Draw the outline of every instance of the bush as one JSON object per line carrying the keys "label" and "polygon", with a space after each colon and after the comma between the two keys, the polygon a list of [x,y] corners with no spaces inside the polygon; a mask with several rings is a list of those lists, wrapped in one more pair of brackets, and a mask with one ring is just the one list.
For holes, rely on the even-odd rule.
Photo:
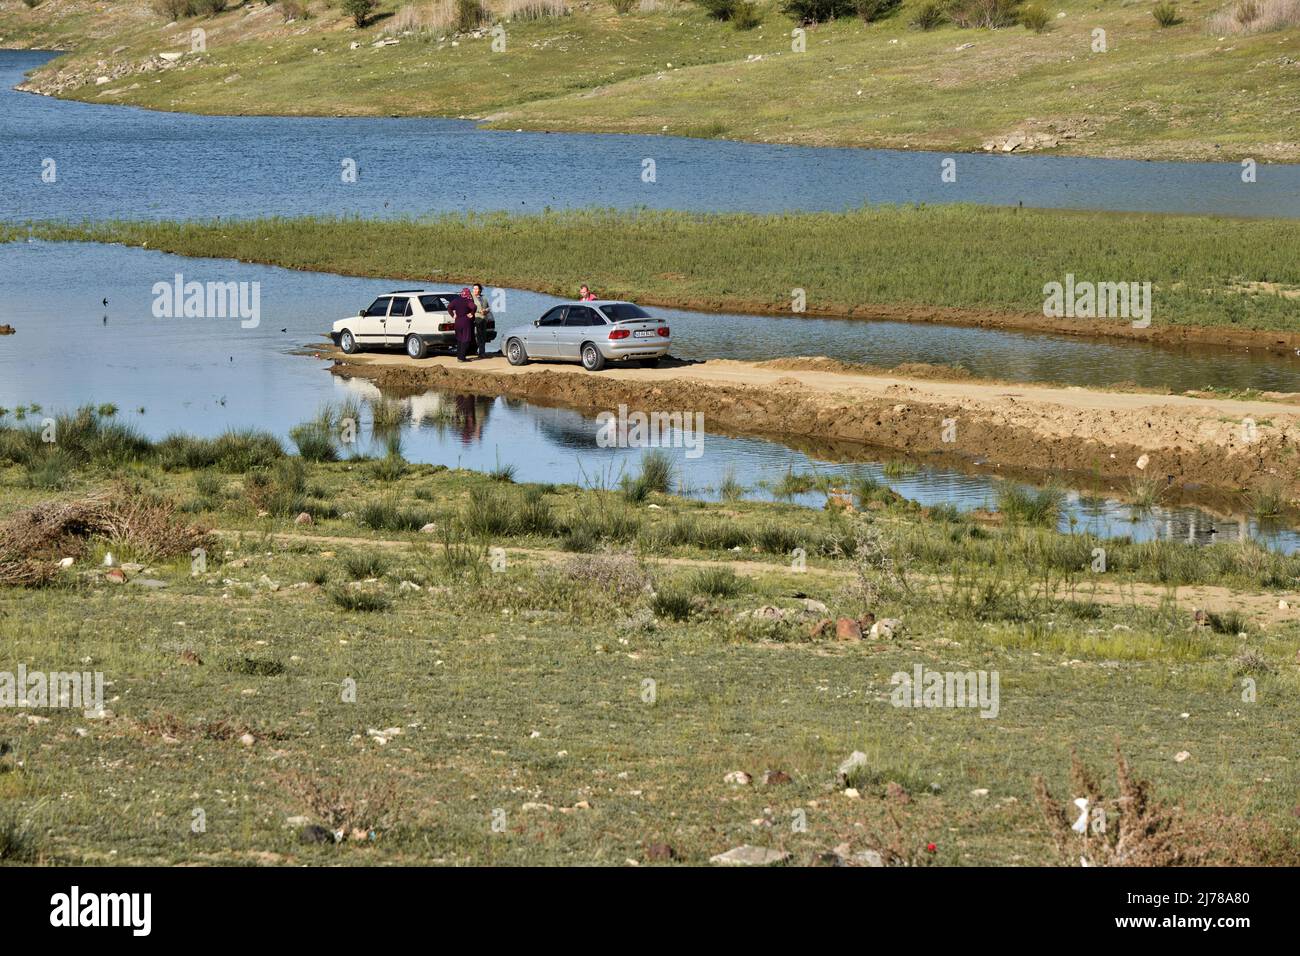
{"label": "bush", "polygon": [[856,0],[856,13],[866,23],[876,22],[892,14],[901,4],[901,0]]}
{"label": "bush", "polygon": [[1168,2],[1161,2],[1154,7],[1152,13],[1153,17],[1161,28],[1167,28],[1181,23],[1182,19],[1179,15],[1175,5]]}
{"label": "bush", "polygon": [[1211,34],[1217,36],[1271,32],[1300,26],[1300,0],[1239,0],[1233,5],[1219,11],[1209,18],[1208,27]]}
{"label": "bush", "polygon": [[738,30],[745,31],[753,29],[761,25],[763,19],[757,8],[756,4],[747,0],[742,0],[735,8],[732,18],[732,24]]}
{"label": "bush", "polygon": [[947,12],[948,17],[961,28],[974,28],[978,27],[993,29],[1011,26],[1017,22],[1022,0],[953,0]]}
{"label": "bush", "polygon": [[858,15],[858,0],[784,0],[781,10],[799,24],[828,22],[835,19]]}
{"label": "bush", "polygon": [[481,24],[487,22],[491,16],[478,0],[456,0],[456,32],[469,32],[478,28]]}
{"label": "bush", "polygon": [[228,0],[191,0],[195,14],[215,15],[225,11],[228,5]]}
{"label": "bush", "polygon": [[616,13],[621,16],[628,14],[636,6],[637,0],[610,0],[611,5]]}
{"label": "bush", "polygon": [[23,0],[24,5],[28,7],[29,9],[33,9],[38,6],[41,0]]}
{"label": "bush", "polygon": [[691,593],[721,598],[733,597],[746,589],[749,583],[737,577],[733,569],[724,566],[701,569],[691,576],[688,586]]}
{"label": "bush", "polygon": [[282,18],[285,22],[308,19],[310,15],[306,5],[295,0],[280,0],[279,6]]}
{"label": "bush", "polygon": [[290,438],[294,442],[300,456],[306,461],[319,462],[330,462],[338,460],[338,453],[330,429],[322,423],[314,421],[297,426],[290,430]]}
{"label": "bush", "polygon": [[174,21],[195,15],[194,0],[152,0],[151,8],[159,15],[169,20]]}
{"label": "bush", "polygon": [[1043,8],[1035,6],[1027,6],[1021,11],[1019,16],[1020,22],[1025,28],[1039,34],[1046,32],[1050,22],[1050,16]]}
{"label": "bush", "polygon": [[352,18],[356,27],[361,28],[365,26],[370,17],[378,7],[378,0],[342,0],[341,8],[344,13]]}
{"label": "bush", "polygon": [[690,615],[692,607],[691,596],[686,591],[673,587],[666,586],[657,591],[652,601],[652,609],[656,616],[668,618],[677,621],[685,621]]}

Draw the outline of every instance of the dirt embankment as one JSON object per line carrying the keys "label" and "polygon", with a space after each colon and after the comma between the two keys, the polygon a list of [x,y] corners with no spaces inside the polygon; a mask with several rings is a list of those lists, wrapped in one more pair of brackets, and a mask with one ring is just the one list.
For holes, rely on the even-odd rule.
{"label": "dirt embankment", "polygon": [[957,454],[982,463],[1047,472],[1073,472],[1111,481],[1150,480],[1183,488],[1238,489],[1283,484],[1293,497],[1300,493],[1296,454],[1300,439],[1300,408],[1282,403],[1145,394],[968,381],[939,381],[816,369],[794,370],[723,359],[691,364],[672,362],[655,369],[618,367],[593,375],[574,365],[555,364],[512,367],[499,357],[462,366],[445,357],[417,361],[391,354],[346,357],[339,354],[333,373],[367,378],[386,388],[436,389],[511,396],[589,411],[616,411],[620,404],[632,410],[703,413],[705,428],[778,438],[808,438],[875,445],[909,455]]}

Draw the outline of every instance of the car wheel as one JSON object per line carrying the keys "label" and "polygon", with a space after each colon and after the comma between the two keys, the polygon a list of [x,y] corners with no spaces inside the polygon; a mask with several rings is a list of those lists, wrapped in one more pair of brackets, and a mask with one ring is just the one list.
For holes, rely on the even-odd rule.
{"label": "car wheel", "polygon": [[353,334],[350,330],[344,329],[340,336],[340,346],[343,352],[347,354],[355,354],[361,350]]}
{"label": "car wheel", "polygon": [[523,344],[518,338],[511,338],[506,344],[505,350],[507,359],[511,365],[520,366],[528,364],[529,360]]}
{"label": "car wheel", "polygon": [[427,353],[427,347],[423,339],[417,335],[408,335],[405,341],[405,346],[406,352],[411,359],[422,359],[426,357]]}
{"label": "car wheel", "polygon": [[606,359],[600,351],[598,347],[592,343],[584,343],[581,350],[581,361],[583,366],[586,370],[594,372],[602,370],[606,364]]}

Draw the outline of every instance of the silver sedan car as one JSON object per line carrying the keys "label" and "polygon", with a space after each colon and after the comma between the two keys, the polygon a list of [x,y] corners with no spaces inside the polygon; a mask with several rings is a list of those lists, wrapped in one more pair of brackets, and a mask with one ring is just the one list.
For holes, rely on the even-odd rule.
{"label": "silver sedan car", "polygon": [[663,319],[655,318],[633,303],[621,301],[597,300],[566,303],[553,307],[531,324],[508,330],[502,339],[504,354],[512,365],[525,365],[531,360],[580,362],[588,371],[599,371],[612,361],[637,361],[646,366],[653,366],[668,353],[671,345],[670,328]]}

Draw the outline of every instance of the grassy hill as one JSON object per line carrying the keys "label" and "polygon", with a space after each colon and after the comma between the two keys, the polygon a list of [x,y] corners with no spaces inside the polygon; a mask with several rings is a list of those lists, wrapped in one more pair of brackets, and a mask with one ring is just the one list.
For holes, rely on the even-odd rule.
{"label": "grassy hill", "polygon": [[[525,0],[491,0],[506,48],[494,53],[492,24],[457,35],[434,4],[403,5],[385,0],[366,27],[358,29],[335,2],[246,3],[216,14],[172,19],[154,8],[163,0],[43,0],[36,7],[8,0],[0,8],[0,45],[71,51],[34,76],[33,88],[87,101],[211,113],[465,116],[506,128],[646,132],[784,143],[967,150],[1013,135],[1039,136],[1038,147],[1076,154],[1150,158],[1300,161],[1300,26],[1251,34],[1238,26],[1210,28],[1211,17],[1236,1],[1191,0],[1177,5],[1183,22],[1162,29],[1152,15],[1153,1],[1045,3],[1046,30],[960,28],[950,22],[928,32],[909,26],[926,0],[906,0],[893,14],[874,24],[855,18],[807,27],[806,52],[792,51],[793,21],[769,0],[755,4],[762,23],[747,31],[711,18],[695,4],[649,0],[622,16],[608,3],[574,3],[567,14],[512,20],[504,3],[523,10]],[[189,53],[194,29],[204,30],[205,51]],[[1105,30],[1107,52],[1094,52],[1094,30]],[[1265,0],[1295,11],[1294,0]]]}

